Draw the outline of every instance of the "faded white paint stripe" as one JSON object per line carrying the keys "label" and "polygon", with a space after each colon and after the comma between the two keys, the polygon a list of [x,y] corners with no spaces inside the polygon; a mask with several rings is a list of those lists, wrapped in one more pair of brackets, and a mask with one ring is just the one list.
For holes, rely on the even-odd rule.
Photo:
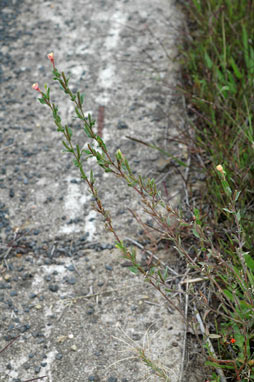
{"label": "faded white paint stripe", "polygon": [[[82,188],[80,183],[71,183],[71,179],[74,177],[68,176],[65,178],[67,184],[65,196],[64,201],[64,213],[67,217],[68,220],[78,218],[83,218],[83,207],[86,203],[90,203],[91,196],[87,191],[82,194]],[[83,228],[83,232],[89,232],[88,240],[93,240],[94,235],[96,232],[95,221],[96,213],[93,209],[88,215],[85,219],[85,223]],[[60,229],[60,233],[68,234],[81,232],[81,224],[64,224]]]}
{"label": "faded white paint stripe", "polygon": [[110,21],[111,22],[111,26],[109,30],[108,35],[104,43],[105,52],[103,54],[103,69],[100,70],[97,83],[98,87],[102,88],[102,92],[100,94],[97,99],[98,103],[105,105],[109,102],[110,98],[109,91],[112,87],[117,78],[116,71],[116,66],[112,59],[112,55],[114,51],[117,48],[121,32],[126,22],[127,14],[121,9],[115,11]]}

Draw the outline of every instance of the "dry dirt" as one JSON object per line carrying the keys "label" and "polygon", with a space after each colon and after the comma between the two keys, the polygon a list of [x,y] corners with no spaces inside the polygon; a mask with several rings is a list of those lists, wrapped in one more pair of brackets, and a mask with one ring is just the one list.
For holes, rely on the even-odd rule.
{"label": "dry dirt", "polygon": [[[19,334],[19,338],[0,355],[0,381],[15,382],[46,376],[43,380],[50,382],[119,381],[158,381],[159,379],[141,359],[140,348],[156,364],[165,367],[171,381],[178,381],[182,354],[183,321],[179,313],[171,309],[158,293],[145,283],[141,276],[132,274],[114,246],[113,237],[105,232],[102,220],[91,207],[91,197],[67,154],[62,153],[61,139],[49,115],[49,110],[36,101],[37,94],[31,87],[35,81],[42,87],[46,81],[51,88],[53,99],[59,104],[62,118],[73,127],[75,139],[85,144],[86,140],[82,130],[72,116],[72,106],[51,80],[51,67],[46,55],[53,50],[58,69],[70,74],[70,88],[86,93],[85,108],[97,120],[99,107],[104,107],[103,138],[113,154],[119,147],[137,172],[147,176],[155,176],[174,205],[180,201],[182,184],[171,167],[166,174],[161,172],[167,162],[157,153],[125,137],[130,136],[163,146],[174,155],[184,149],[178,145],[171,147],[166,142],[167,134],[176,134],[183,117],[175,91],[177,68],[175,61],[182,16],[172,0],[65,0],[45,1],[41,0],[7,1],[1,0],[0,5],[0,79],[1,89],[0,112],[0,224],[1,236],[0,313],[1,349]],[[143,232],[128,212],[127,207],[139,211],[140,203],[136,195],[117,180],[95,169],[100,197],[111,212],[117,232],[122,239],[131,238],[143,243]],[[179,260],[164,251],[164,261],[179,271]],[[197,377],[189,376],[188,381],[198,381]]]}

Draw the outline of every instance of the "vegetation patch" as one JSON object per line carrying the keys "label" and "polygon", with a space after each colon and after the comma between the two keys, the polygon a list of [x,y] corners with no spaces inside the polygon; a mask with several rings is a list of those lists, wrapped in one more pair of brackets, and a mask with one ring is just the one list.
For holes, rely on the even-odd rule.
{"label": "vegetation patch", "polygon": [[[169,153],[162,152],[170,157],[178,171],[182,171],[185,187],[185,199],[176,210],[163,197],[154,179],[148,179],[131,168],[127,158],[120,149],[111,154],[101,136],[96,134],[95,122],[90,115],[86,115],[83,108],[84,94],[70,90],[68,77],[56,67],[53,52],[48,55],[52,68],[53,78],[72,103],[75,117],[82,126],[88,143],[82,147],[73,136],[73,129],[62,121],[58,106],[52,99],[50,89],[46,84],[42,91],[37,83],[32,86],[40,95],[39,102],[49,108],[66,152],[73,157],[73,162],[93,196],[95,209],[103,216],[106,228],[115,237],[115,244],[129,265],[130,271],[138,273],[166,299],[171,309],[179,311],[185,323],[186,330],[182,346],[185,350],[188,317],[192,315],[193,328],[201,333],[203,346],[206,352],[206,365],[212,369],[209,381],[254,381],[254,292],[253,210],[254,170],[253,93],[254,75],[254,2],[249,0],[189,0],[184,6],[187,16],[188,30],[181,55],[182,59],[183,93],[187,104],[188,130],[183,132],[183,139],[188,149],[188,159],[177,158]],[[110,213],[104,209],[103,202],[100,198],[100,190],[104,185],[96,186],[96,177],[89,166],[92,158],[103,171],[116,177],[136,192],[145,212],[153,221],[152,225],[141,223],[146,232],[153,233],[163,243],[177,252],[180,258],[185,259],[186,267],[182,276],[178,274],[151,254],[144,265],[137,260],[136,251],[129,248],[116,231]],[[140,357],[161,379],[170,380],[162,368],[155,365],[140,353]],[[184,296],[185,306],[177,304],[172,296]],[[195,187],[196,179],[201,179],[202,174],[203,186]],[[183,366],[178,380],[183,381]],[[140,222],[139,217],[132,211],[134,217]],[[152,149],[156,146],[144,143]],[[184,366],[184,351],[181,365]]]}
{"label": "vegetation patch", "polygon": [[[183,53],[182,72],[184,84],[183,92],[188,106],[190,132],[186,140],[191,151],[192,171],[205,174],[205,187],[201,188],[198,199],[191,194],[191,207],[196,213],[198,230],[195,234],[200,242],[198,257],[203,253],[201,273],[206,273],[209,280],[205,293],[200,292],[203,303],[207,306],[206,323],[211,320],[214,333],[206,333],[211,340],[216,351],[216,356],[208,349],[209,356],[207,364],[222,371],[218,374],[214,373],[212,381],[254,381],[254,301],[253,297],[254,287],[254,264],[253,233],[254,201],[253,197],[254,171],[253,91],[254,79],[254,2],[250,0],[190,0],[184,6],[188,22],[188,36],[185,40]],[[193,189],[189,187],[190,194]]]}

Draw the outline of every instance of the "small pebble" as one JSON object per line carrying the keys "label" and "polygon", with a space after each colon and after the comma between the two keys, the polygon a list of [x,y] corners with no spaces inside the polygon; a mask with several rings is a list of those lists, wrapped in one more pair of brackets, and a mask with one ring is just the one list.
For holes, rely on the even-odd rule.
{"label": "small pebble", "polygon": [[112,377],[112,376],[108,378],[107,381],[108,382],[117,382],[117,378],[116,377]]}
{"label": "small pebble", "polygon": [[94,314],[94,310],[95,309],[91,308],[87,310],[87,314],[90,315]]}
{"label": "small pebble", "polygon": [[57,353],[56,355],[56,359],[59,360],[61,360],[63,356],[62,353]]}
{"label": "small pebble", "polygon": [[59,289],[58,285],[52,284],[50,284],[48,288],[51,292],[57,292]]}
{"label": "small pebble", "polygon": [[30,325],[28,324],[24,324],[26,325],[22,325],[19,329],[20,332],[23,333],[30,329]]}
{"label": "small pebble", "polygon": [[36,374],[40,374],[39,373],[41,369],[40,365],[39,367],[38,365],[37,368],[36,366],[34,370]]}
{"label": "small pebble", "polygon": [[128,127],[128,126],[125,122],[121,121],[119,121],[117,125],[117,129],[127,129]]}
{"label": "small pebble", "polygon": [[76,280],[75,277],[69,277],[71,278],[67,279],[67,283],[71,285],[72,285],[76,284]]}
{"label": "small pebble", "polygon": [[9,282],[11,279],[11,275],[9,274],[5,274],[4,277],[5,281]]}
{"label": "small pebble", "polygon": [[88,381],[99,382],[100,380],[101,379],[97,376],[95,375],[91,375],[88,377]]}

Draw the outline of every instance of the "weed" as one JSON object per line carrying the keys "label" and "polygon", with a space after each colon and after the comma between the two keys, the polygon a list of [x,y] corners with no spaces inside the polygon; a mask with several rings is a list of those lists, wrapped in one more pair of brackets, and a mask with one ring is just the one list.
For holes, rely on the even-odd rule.
{"label": "weed", "polygon": [[[94,121],[90,115],[86,116],[83,110],[84,95],[78,92],[74,95],[69,86],[69,80],[64,73],[57,70],[52,52],[48,57],[53,65],[53,79],[59,83],[60,87],[73,103],[76,118],[80,120],[89,142],[84,150],[79,144],[73,144],[72,129],[62,122],[57,105],[51,101],[50,90],[46,84],[44,93],[36,83],[32,87],[40,93],[39,102],[49,107],[58,130],[64,138],[62,142],[66,152],[74,156],[74,165],[79,169],[81,178],[85,181],[95,200],[95,209],[103,216],[106,229],[112,233],[116,242],[116,246],[131,263],[130,270],[135,273],[140,272],[146,281],[159,291],[172,307],[180,312],[186,322],[186,314],[169,298],[172,292],[167,283],[168,276],[167,269],[148,262],[146,268],[137,262],[135,250],[129,250],[116,232],[109,212],[105,210],[97,189],[93,172],[88,173],[84,166],[89,158],[95,158],[99,166],[105,171],[125,182],[126,186],[134,189],[141,201],[145,212],[152,217],[155,224],[153,228],[162,239],[170,243],[181,256],[187,260],[188,266],[187,274],[191,270],[186,289],[176,290],[177,293],[190,294],[192,307],[204,311],[203,321],[210,319],[212,334],[206,327],[204,331],[204,344],[207,344],[207,337],[215,346],[206,346],[208,357],[207,364],[214,368],[218,375],[215,380],[225,381],[224,372],[231,380],[254,381],[253,368],[254,363],[253,316],[254,265],[252,240],[253,218],[253,206],[252,197],[254,181],[254,134],[252,126],[253,96],[251,90],[253,86],[253,50],[250,43],[253,33],[254,4],[250,1],[244,0],[232,2],[228,0],[192,0],[188,9],[189,14],[194,23],[192,29],[192,41],[186,50],[184,75],[185,85],[184,94],[195,116],[192,127],[191,139],[193,158],[198,158],[206,175],[206,192],[199,200],[190,198],[190,218],[186,219],[182,209],[174,209],[164,201],[154,179],[145,179],[140,175],[135,175],[126,158],[119,149],[113,156],[109,152],[102,138],[94,132]],[[194,160],[191,169],[192,173],[202,171]],[[140,353],[141,358],[148,364],[145,354]],[[190,166],[178,160],[179,165]],[[201,290],[197,285],[202,280]],[[232,36],[236,37],[232,44]],[[219,355],[215,354],[214,347]]]}

